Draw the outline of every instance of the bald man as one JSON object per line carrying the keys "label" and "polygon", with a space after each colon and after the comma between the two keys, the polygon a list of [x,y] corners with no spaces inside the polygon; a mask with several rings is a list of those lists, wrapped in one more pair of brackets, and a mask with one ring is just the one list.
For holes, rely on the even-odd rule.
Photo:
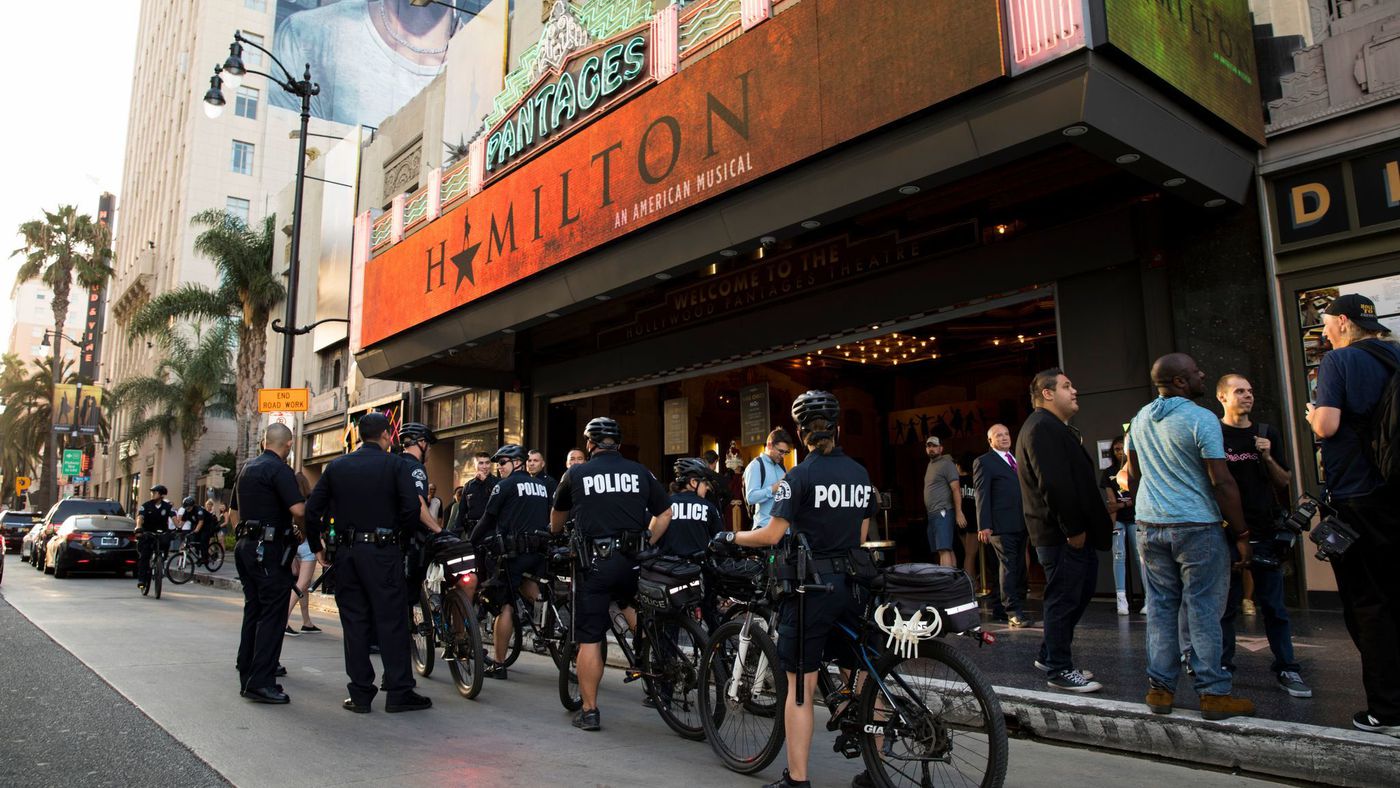
{"label": "bald man", "polygon": [[990,450],[976,459],[973,464],[973,484],[977,508],[978,538],[982,543],[992,545],[999,562],[1000,599],[994,603],[993,618],[1018,629],[1031,625],[1034,620],[1025,612],[1027,528],[1025,524],[1017,461],[1011,452],[1012,442],[1009,428],[1002,424],[994,424],[987,433]]}
{"label": "bald man", "polygon": [[[237,659],[241,695],[253,702],[285,705],[291,699],[276,682],[286,617],[286,606],[295,580],[289,567],[296,550],[291,518],[305,515],[304,500],[291,468],[285,463],[293,440],[292,431],[282,424],[272,424],[264,431],[262,454],[246,462],[239,474],[230,507],[230,522],[236,524],[235,564],[245,597],[244,614]],[[323,551],[317,555],[324,565]]]}
{"label": "bald man", "polygon": [[1247,567],[1251,554],[1249,534],[1236,483],[1227,465],[1220,420],[1210,411],[1191,401],[1205,394],[1205,375],[1192,357],[1178,352],[1160,357],[1152,366],[1152,378],[1160,396],[1142,408],[1132,421],[1125,444],[1130,491],[1135,499],[1140,554],[1146,568],[1146,589],[1149,692],[1145,701],[1153,713],[1168,714],[1173,710],[1181,657],[1177,626],[1179,611],[1185,609],[1194,651],[1191,663],[1203,717],[1212,720],[1254,713],[1251,701],[1232,695],[1232,675],[1223,668],[1221,619],[1226,607],[1232,556],[1221,518],[1236,545],[1239,565]]}

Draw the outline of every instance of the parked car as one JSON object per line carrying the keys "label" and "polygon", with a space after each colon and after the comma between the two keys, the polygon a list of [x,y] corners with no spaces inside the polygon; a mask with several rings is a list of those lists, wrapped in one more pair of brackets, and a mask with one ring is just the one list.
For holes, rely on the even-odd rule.
{"label": "parked car", "polygon": [[0,583],[3,583],[3,577],[5,558],[6,552],[7,554],[6,546],[3,540],[0,540]]}
{"label": "parked car", "polygon": [[32,565],[37,566],[36,554],[37,552],[36,545],[38,536],[44,527],[43,520],[37,522],[31,527],[23,538],[21,547],[20,556],[21,560]]}
{"label": "parked car", "polygon": [[3,541],[7,553],[18,555],[21,551],[22,543],[25,536],[35,523],[42,519],[42,513],[35,511],[13,510],[7,510],[0,514],[0,529],[3,533]]}
{"label": "parked car", "polygon": [[59,501],[50,508],[42,520],[43,527],[35,539],[34,550],[35,568],[44,571],[50,571],[47,561],[47,543],[67,518],[80,514],[125,516],[125,512],[119,503],[110,499],[104,499],[71,497]]}
{"label": "parked car", "polygon": [[136,523],[130,517],[110,515],[74,515],[65,520],[48,542],[45,562],[56,578],[63,578],[72,572],[115,572],[119,574],[136,570],[138,551],[135,535]]}

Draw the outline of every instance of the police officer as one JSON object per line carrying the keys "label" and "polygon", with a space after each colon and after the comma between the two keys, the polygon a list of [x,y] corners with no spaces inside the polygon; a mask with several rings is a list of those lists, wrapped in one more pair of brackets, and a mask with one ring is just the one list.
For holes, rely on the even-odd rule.
{"label": "police officer", "polygon": [[197,505],[196,500],[193,496],[187,496],[182,503],[181,520],[192,527],[190,538],[192,543],[197,549],[199,561],[207,564],[207,546],[211,537],[219,527],[217,517],[206,508]]}
{"label": "police officer", "polygon": [[450,525],[450,530],[465,536],[470,534],[485,510],[485,506],[496,483],[500,479],[491,473],[491,454],[484,452],[478,452],[474,455],[475,475],[463,485],[463,497],[462,504],[458,506],[456,521]]}
{"label": "police officer", "polygon": [[403,712],[430,708],[431,700],[415,693],[409,665],[410,644],[407,611],[409,605],[400,535],[418,524],[424,504],[412,476],[412,465],[387,451],[392,445],[387,417],[373,412],[359,418],[358,429],[361,445],[357,450],[334,460],[325,468],[306,505],[307,538],[314,553],[320,549],[321,523],[334,512],[338,545],[334,567],[336,579],[335,595],[343,628],[349,698],[343,701],[343,708],[358,713],[368,713],[377,688],[369,650],[371,630],[378,636],[384,670],[383,685],[387,695],[386,712]]}
{"label": "police officer", "polygon": [[[840,619],[855,622],[861,612],[846,583],[846,557],[864,541],[876,504],[867,470],[841,452],[836,443],[840,410],[838,399],[828,392],[813,390],[796,397],[791,410],[802,441],[811,452],[777,487],[771,521],[762,529],[744,532],[717,534],[716,541],[750,547],[776,545],[790,529],[809,543],[813,560],[808,563],[833,590],[799,594],[781,603],[778,644],[779,661],[787,676],[788,687],[796,687],[796,673],[803,674],[805,703],[797,705],[795,692],[787,692],[785,717],[788,766],[782,779],[764,788],[790,788],[810,785],[806,778],[813,725],[812,697],[816,687],[817,672],[828,640]],[[852,654],[837,654],[837,661],[847,668],[855,668]],[[799,630],[799,605],[804,626]],[[798,582],[813,582],[808,578],[799,578]]]}
{"label": "police officer", "polygon": [[417,523],[406,532],[405,551],[409,606],[415,604],[418,598],[417,591],[426,577],[427,563],[425,546],[430,535],[442,531],[441,527],[429,508],[429,484],[425,463],[431,446],[437,442],[436,436],[430,428],[421,423],[411,422],[400,427],[399,436],[402,461],[407,464],[414,488],[421,502]]}
{"label": "police officer", "polygon": [[[704,551],[709,541],[725,528],[719,507],[707,497],[719,480],[706,461],[699,458],[679,458],[673,465],[674,481],[671,487],[670,507],[671,517],[668,526],[652,529],[652,543],[664,554],[685,558],[690,558]],[[701,607],[703,619],[712,632],[719,624],[716,601],[712,583],[706,582]]]}
{"label": "police officer", "polygon": [[546,463],[543,453],[537,449],[531,449],[527,451],[526,469],[529,474],[545,485],[549,492],[551,500],[559,482],[548,474],[546,468]]}
{"label": "police officer", "polygon": [[165,497],[169,492],[163,484],[157,484],[150,489],[155,496],[142,504],[137,516],[137,527],[140,532],[138,543],[138,588],[144,590],[151,580],[150,571],[150,561],[152,552],[156,549],[156,539],[167,539],[170,528],[170,520],[174,513],[173,506]]}
{"label": "police officer", "polygon": [[[296,550],[291,518],[304,515],[305,507],[293,472],[286,462],[293,440],[291,429],[281,424],[271,424],[264,433],[262,454],[246,462],[238,477],[230,508],[230,522],[236,522],[235,566],[242,585],[245,601],[237,662],[243,698],[262,703],[287,704],[290,699],[275,682],[286,623],[288,600],[295,580],[289,567]],[[319,541],[311,545],[325,562]]]}
{"label": "police officer", "polygon": [[[541,576],[546,568],[543,540],[535,539],[532,545],[528,534],[544,535],[548,533],[551,508],[550,490],[540,479],[531,475],[527,468],[527,454],[519,445],[508,444],[498,449],[491,459],[497,464],[503,477],[495,486],[486,504],[484,513],[470,535],[470,542],[478,544],[495,533],[499,535],[510,556],[504,560],[501,570],[507,586],[506,601],[495,618],[493,640],[495,661],[489,661],[484,672],[490,678],[507,679],[507,671],[504,664],[514,625],[512,600],[517,589],[526,601],[539,599],[539,589],[534,580],[526,579],[524,575]],[[521,615],[531,615],[527,609]]]}
{"label": "police officer", "polygon": [[[609,605],[614,602],[627,609],[637,587],[638,567],[635,558],[644,543],[646,528],[664,529],[671,516],[664,488],[643,465],[623,458],[619,452],[621,437],[620,426],[612,418],[600,417],[589,421],[584,432],[591,459],[566,471],[556,492],[550,526],[554,533],[562,532],[570,512],[576,510],[576,526],[583,554],[579,556],[581,576],[575,579],[574,639],[579,645],[577,668],[582,706],[572,725],[588,732],[601,729],[597,698],[603,667],[600,643],[610,624]],[[634,626],[635,616],[628,609],[628,619]]]}

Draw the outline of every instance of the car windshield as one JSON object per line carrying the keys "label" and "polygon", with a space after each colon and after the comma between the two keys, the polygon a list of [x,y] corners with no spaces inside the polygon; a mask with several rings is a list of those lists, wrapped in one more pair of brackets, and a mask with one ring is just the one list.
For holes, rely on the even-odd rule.
{"label": "car windshield", "polygon": [[80,518],[73,521],[76,530],[93,531],[134,530],[134,521],[124,517],[98,517],[94,518]]}
{"label": "car windshield", "polygon": [[12,513],[6,513],[0,517],[0,523],[7,525],[27,525],[36,522],[40,516],[38,513],[23,513],[16,512]]}

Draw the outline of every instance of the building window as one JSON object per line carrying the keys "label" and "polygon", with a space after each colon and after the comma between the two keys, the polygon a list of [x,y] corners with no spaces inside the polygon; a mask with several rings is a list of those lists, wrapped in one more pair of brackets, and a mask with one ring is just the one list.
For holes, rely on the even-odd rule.
{"label": "building window", "polygon": [[245,225],[249,223],[250,207],[250,201],[246,199],[230,196],[226,198],[226,212],[231,215],[236,217]]}
{"label": "building window", "polygon": [[258,110],[259,90],[245,86],[240,86],[237,90],[235,105],[235,116],[256,120]]}
{"label": "building window", "polygon": [[254,145],[250,143],[234,140],[232,144],[232,155],[231,168],[234,173],[246,175],[251,175],[253,171]]}
{"label": "building window", "polygon": [[266,0],[244,0],[245,7],[252,10],[262,12],[266,12]]}
{"label": "building window", "polygon": [[[260,68],[263,64],[263,54],[252,46],[245,46],[243,52],[243,58],[245,67],[251,67]],[[264,40],[263,36],[246,31],[242,31],[242,37],[251,44],[255,44],[259,46],[265,46]]]}

